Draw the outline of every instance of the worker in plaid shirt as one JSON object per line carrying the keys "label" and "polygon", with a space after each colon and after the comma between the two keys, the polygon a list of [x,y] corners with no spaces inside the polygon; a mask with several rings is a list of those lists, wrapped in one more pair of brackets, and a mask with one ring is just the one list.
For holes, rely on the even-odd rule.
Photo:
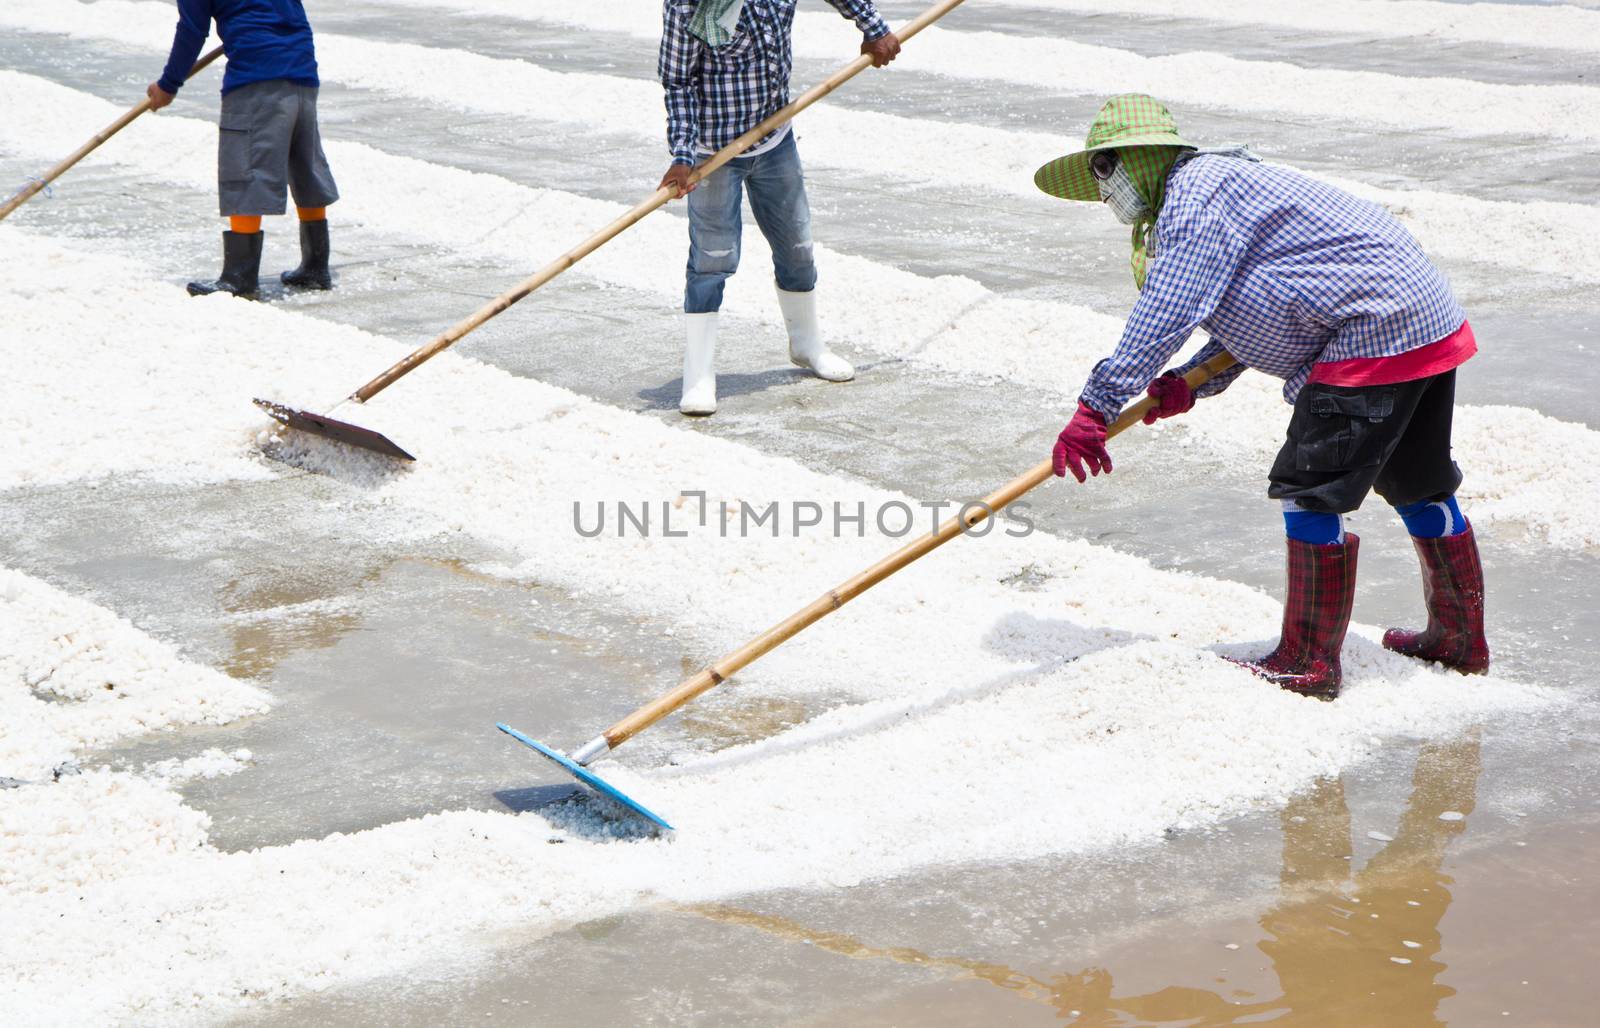
{"label": "worker in plaid shirt", "polygon": [[[1372,489],[1395,508],[1412,536],[1422,565],[1429,624],[1423,631],[1389,630],[1385,647],[1469,673],[1486,672],[1490,659],[1483,631],[1483,578],[1475,539],[1454,495],[1463,477],[1450,455],[1455,369],[1476,353],[1474,336],[1447,280],[1387,210],[1290,169],[1267,165],[1242,148],[1203,151],[1182,140],[1167,109],[1151,97],[1130,93],[1107,102],[1091,129],[1085,149],[1045,164],[1034,176],[1039,188],[1059,197],[1105,203],[1132,231],[1132,270],[1140,295],[1114,353],[1096,365],[1082,391],[1077,411],[1053,451],[1056,475],[1111,472],[1106,429],[1130,398],[1146,393],[1157,401],[1145,423],[1187,412],[1198,398],[1221,392],[1248,366],[1285,380],[1284,397],[1293,407],[1285,442],[1271,470],[1268,496],[1283,502],[1288,550],[1288,593],[1279,647],[1262,659],[1238,662],[1292,691],[1331,700],[1341,688],[1340,651],[1352,612],[1359,539],[1345,532],[1341,514],[1355,510]],[[1192,391],[1181,375],[1225,350],[1239,365]],[[1187,364],[1162,372],[1197,328],[1211,339]]]}
{"label": "worker in plaid shirt", "polygon": [[[772,251],[778,298],[788,332],[792,362],[831,382],[854,378],[854,368],[824,344],[817,313],[809,211],[799,157],[790,125],[785,123],[695,185],[688,180],[693,167],[787,105],[796,0],[665,0],[659,66],[667,113],[667,139],[673,160],[660,185],[688,198],[690,244],[684,305],[686,338],[680,411],[693,415],[709,415],[716,410],[715,348],[718,316],[726,280],[738,269],[741,239],[741,200],[748,190],[752,212]],[[869,0],[827,0],[841,15],[852,20],[865,37],[860,49],[880,68],[893,60],[901,46]]]}

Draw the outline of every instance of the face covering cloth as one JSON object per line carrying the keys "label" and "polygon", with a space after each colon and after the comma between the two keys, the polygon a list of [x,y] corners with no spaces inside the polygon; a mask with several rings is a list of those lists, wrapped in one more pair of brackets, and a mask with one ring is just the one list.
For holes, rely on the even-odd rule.
{"label": "face covering cloth", "polygon": [[[1148,238],[1164,202],[1167,177],[1184,148],[1175,146],[1137,146],[1120,148],[1117,168],[1109,180],[1101,184],[1102,194],[1120,220],[1132,226],[1131,241],[1132,249],[1131,266],[1136,286],[1142,291],[1146,280],[1148,259],[1147,249]],[[1119,179],[1127,184],[1117,193]]]}
{"label": "face covering cloth", "polygon": [[1149,206],[1141,195],[1124,165],[1119,162],[1109,178],[1098,182],[1102,199],[1121,223],[1132,226],[1149,211]]}

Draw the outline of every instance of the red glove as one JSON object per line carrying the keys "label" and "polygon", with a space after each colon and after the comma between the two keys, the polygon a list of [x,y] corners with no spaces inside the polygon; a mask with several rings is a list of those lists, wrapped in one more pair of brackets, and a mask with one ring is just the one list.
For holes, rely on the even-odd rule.
{"label": "red glove", "polygon": [[1185,413],[1194,407],[1195,393],[1176,371],[1168,371],[1150,383],[1148,395],[1157,400],[1157,405],[1146,412],[1142,420],[1144,424],[1151,425],[1157,420]]}
{"label": "red glove", "polygon": [[1064,477],[1069,466],[1074,477],[1081,483],[1086,481],[1085,463],[1091,473],[1097,475],[1103,471],[1109,474],[1112,470],[1112,462],[1106,449],[1107,429],[1103,416],[1080,402],[1072,419],[1059,436],[1053,451],[1053,466],[1056,477]]}

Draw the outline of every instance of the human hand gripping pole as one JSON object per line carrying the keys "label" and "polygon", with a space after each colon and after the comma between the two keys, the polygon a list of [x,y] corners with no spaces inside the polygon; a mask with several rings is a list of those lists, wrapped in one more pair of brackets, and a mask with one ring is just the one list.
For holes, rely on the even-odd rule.
{"label": "human hand gripping pole", "polygon": [[[659,208],[688,190],[771,132],[882,58],[865,52],[825,80],[812,87],[690,171],[686,177],[669,182],[665,177],[652,195],[566,253],[419,348],[334,405],[334,409],[351,402],[362,404],[494,317],[502,313]],[[333,418],[259,398],[253,401],[283,425],[405,460],[416,459],[383,434]],[[961,4],[964,0],[941,0],[892,34],[903,44]]]}
{"label": "human hand gripping pole", "polygon": [[1148,395],[1157,401],[1157,405],[1144,415],[1143,423],[1147,425],[1153,424],[1158,420],[1183,414],[1192,409],[1196,401],[1195,393],[1184,378],[1175,371],[1169,370],[1154,380],[1148,388]]}
{"label": "human hand gripping pole", "polygon": [[[1085,482],[1088,474],[1112,473],[1113,465],[1105,444],[1108,436],[1103,415],[1080,402],[1073,418],[1059,436],[1052,455],[1054,472],[1057,477],[1064,477],[1069,469],[1079,483]],[[1167,371],[1150,384],[1147,394],[1153,401],[1141,418],[1147,426],[1159,420],[1185,413],[1193,407],[1196,397],[1188,382],[1176,371]]]}
{"label": "human hand gripping pole", "polygon": [[[68,170],[140,116],[154,108],[153,101],[148,97],[137,104],[67,157],[48,170],[43,176],[32,180],[3,204],[0,204],[0,222],[6,218],[23,204],[43,190]],[[223,54],[223,47],[218,46],[201,57],[192,68],[185,81],[189,80]]]}
{"label": "human hand gripping pole", "polygon": [[[1048,459],[984,498],[979,505],[967,505],[960,516],[947,519],[933,534],[920,536],[900,549],[836,587],[754,639],[683,681],[674,689],[630,713],[568,757],[501,723],[496,727],[533,748],[586,783],[665,828],[671,825],[589,770],[586,765],[682,707],[868,589],[996,513],[1055,475],[1053,460]],[[1182,379],[1192,389],[1232,367],[1237,362],[1225,351],[1189,371]],[[1144,420],[1147,413],[1161,405],[1157,398],[1149,396],[1125,410],[1105,431],[1108,439]]]}

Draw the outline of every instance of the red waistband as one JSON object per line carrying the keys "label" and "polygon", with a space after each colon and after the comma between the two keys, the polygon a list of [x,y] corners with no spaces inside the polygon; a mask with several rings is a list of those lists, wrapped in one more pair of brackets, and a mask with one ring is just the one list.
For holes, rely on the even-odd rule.
{"label": "red waistband", "polygon": [[1404,353],[1391,356],[1353,359],[1315,364],[1308,382],[1340,386],[1361,386],[1391,384],[1417,380],[1449,371],[1471,358],[1477,351],[1475,337],[1468,322],[1463,322],[1459,329],[1440,340]]}

